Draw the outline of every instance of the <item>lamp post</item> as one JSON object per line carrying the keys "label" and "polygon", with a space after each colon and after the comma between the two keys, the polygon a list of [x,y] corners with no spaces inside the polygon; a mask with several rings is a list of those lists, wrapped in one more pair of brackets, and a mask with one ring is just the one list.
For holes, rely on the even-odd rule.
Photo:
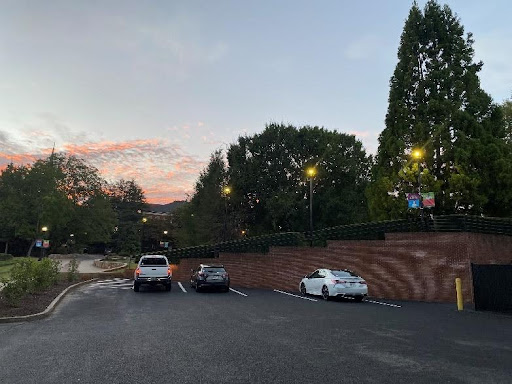
{"label": "lamp post", "polygon": [[[165,245],[166,241],[168,232],[168,230],[164,230],[163,233],[164,237],[163,235],[163,246],[166,250],[168,247],[168,246],[166,247],[166,243]],[[168,245],[168,242],[167,244]]]}
{"label": "lamp post", "polygon": [[43,240],[43,244],[42,242],[41,246],[40,261],[45,255],[44,246],[44,242],[46,235],[47,231],[48,233],[48,228],[47,226],[43,226],[41,229]]}
{"label": "lamp post", "polygon": [[145,224],[147,222],[147,218],[145,217],[143,217],[142,220],[142,228],[141,245],[141,255],[143,251],[144,240]]}
{"label": "lamp post", "polygon": [[421,191],[421,176],[422,172],[421,167],[421,160],[423,157],[423,151],[420,149],[416,149],[412,151],[412,156],[416,161],[417,159],[419,175],[418,176],[418,190],[419,198],[420,214],[421,220],[423,223],[423,207]]}
{"label": "lamp post", "polygon": [[223,193],[225,201],[225,206],[224,225],[223,232],[222,241],[225,241],[226,240],[227,230],[227,218],[228,214],[227,209],[227,203],[229,196],[231,192],[231,187],[227,186],[226,185],[223,189]]}
{"label": "lamp post", "polygon": [[311,167],[306,170],[306,173],[309,179],[310,183],[310,189],[309,196],[310,194],[309,215],[309,220],[310,240],[310,246],[314,245],[313,244],[312,234],[313,232],[313,178],[314,178],[316,174],[316,169],[313,167]]}

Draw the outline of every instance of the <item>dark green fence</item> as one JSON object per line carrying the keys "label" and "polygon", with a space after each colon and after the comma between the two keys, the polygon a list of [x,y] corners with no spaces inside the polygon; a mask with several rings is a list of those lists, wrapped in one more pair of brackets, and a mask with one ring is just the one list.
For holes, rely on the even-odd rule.
{"label": "dark green fence", "polygon": [[184,258],[218,257],[219,253],[237,253],[252,252],[267,253],[272,246],[325,246],[328,240],[383,240],[386,233],[409,232],[469,232],[505,235],[512,236],[512,218],[505,219],[460,215],[447,215],[433,218],[428,216],[424,219],[397,220],[346,225],[322,229],[309,233],[291,232],[274,234],[255,237],[251,237],[215,244],[175,249],[168,251],[151,252],[154,254],[165,254],[173,260]]}

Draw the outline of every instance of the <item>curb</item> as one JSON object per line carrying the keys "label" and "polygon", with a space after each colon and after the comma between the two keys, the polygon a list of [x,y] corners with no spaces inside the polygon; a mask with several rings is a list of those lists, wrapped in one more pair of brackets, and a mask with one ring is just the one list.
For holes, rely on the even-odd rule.
{"label": "curb", "polygon": [[97,280],[97,277],[89,280],[77,283],[68,287],[57,296],[48,306],[44,311],[39,313],[28,315],[8,317],[0,317],[0,323],[8,323],[29,321],[33,321],[47,317],[48,317],[62,299],[67,293],[75,288]]}
{"label": "curb", "polygon": [[114,267],[109,269],[103,270],[105,271],[99,272],[102,273],[109,272],[119,270],[127,267],[127,265],[129,264],[125,263],[120,266]]}

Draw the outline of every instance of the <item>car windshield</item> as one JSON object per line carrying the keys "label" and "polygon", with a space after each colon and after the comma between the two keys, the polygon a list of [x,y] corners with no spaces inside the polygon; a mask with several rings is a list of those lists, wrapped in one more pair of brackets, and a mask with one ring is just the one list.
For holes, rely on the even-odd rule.
{"label": "car windshield", "polygon": [[224,268],[216,267],[211,267],[207,268],[204,268],[204,272],[209,273],[221,273],[226,272]]}
{"label": "car windshield", "polygon": [[143,258],[141,261],[141,265],[144,266],[163,266],[167,265],[166,261],[164,258],[158,257],[160,258],[154,257],[150,257],[152,258]]}
{"label": "car windshield", "polygon": [[349,271],[341,271],[337,270],[335,271],[331,271],[332,274],[337,277],[359,277],[359,276]]}

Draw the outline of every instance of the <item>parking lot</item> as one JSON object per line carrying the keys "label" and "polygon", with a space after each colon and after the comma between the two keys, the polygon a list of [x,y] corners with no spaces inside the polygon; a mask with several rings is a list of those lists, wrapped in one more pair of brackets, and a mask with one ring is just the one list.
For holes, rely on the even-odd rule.
{"label": "parking lot", "polygon": [[509,383],[512,376],[512,317],[502,315],[469,311],[458,313],[454,304],[436,304],[369,299],[361,303],[350,301],[324,301],[318,297],[302,297],[296,292],[234,288],[229,293],[213,292],[196,293],[184,282],[173,282],[172,292],[145,288],[136,294],[131,288],[131,281],[120,279],[96,282],[83,287],[66,297],[51,317],[36,322],[0,325],[0,370],[6,383],[124,383],[128,382],[231,383],[247,382],[284,383],[302,382],[385,383],[410,382],[417,383],[447,382],[456,383]]}

